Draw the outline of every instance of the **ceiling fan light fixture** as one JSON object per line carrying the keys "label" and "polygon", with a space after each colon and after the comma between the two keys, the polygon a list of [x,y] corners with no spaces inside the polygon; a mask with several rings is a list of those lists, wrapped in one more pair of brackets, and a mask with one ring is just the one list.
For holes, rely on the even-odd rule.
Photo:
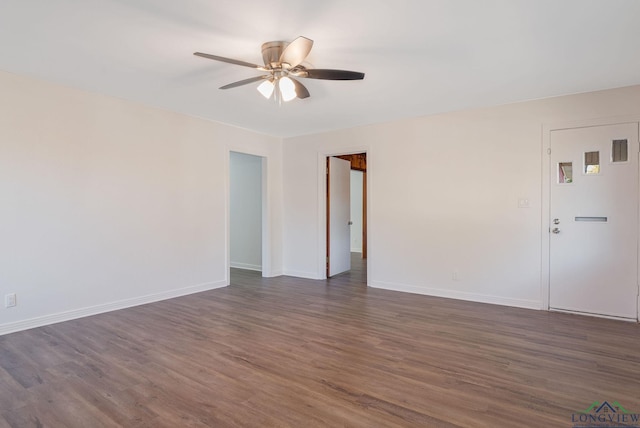
{"label": "ceiling fan light fixture", "polygon": [[286,102],[293,100],[297,96],[295,88],[295,85],[289,77],[285,76],[280,78],[278,82],[279,90],[283,100]]}
{"label": "ceiling fan light fixture", "polygon": [[269,99],[273,93],[275,86],[272,80],[266,80],[258,86],[257,89],[265,98]]}

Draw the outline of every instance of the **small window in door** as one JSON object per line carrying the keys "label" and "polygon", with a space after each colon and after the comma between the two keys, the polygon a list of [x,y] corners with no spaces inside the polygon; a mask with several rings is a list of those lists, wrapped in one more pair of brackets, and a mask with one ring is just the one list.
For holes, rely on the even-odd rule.
{"label": "small window in door", "polygon": [[563,184],[572,183],[572,162],[562,162],[558,164],[558,183]]}
{"label": "small window in door", "polygon": [[627,139],[623,139],[619,140],[612,140],[612,163],[621,162],[628,162],[628,144]]}
{"label": "small window in door", "polygon": [[584,172],[589,175],[594,174],[599,174],[600,172],[599,154],[598,150],[593,152],[585,152],[584,159]]}

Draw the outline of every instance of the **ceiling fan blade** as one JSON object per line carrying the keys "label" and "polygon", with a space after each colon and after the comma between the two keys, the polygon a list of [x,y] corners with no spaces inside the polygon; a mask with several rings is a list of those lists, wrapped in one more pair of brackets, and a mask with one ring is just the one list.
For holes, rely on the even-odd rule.
{"label": "ceiling fan blade", "polygon": [[290,43],[281,54],[279,62],[289,64],[290,68],[292,68],[302,63],[311,51],[313,44],[313,40],[300,36]]}
{"label": "ceiling fan blade", "polygon": [[360,80],[364,79],[365,74],[360,72],[342,70],[324,69],[307,69],[298,76],[300,77],[317,79],[334,80]]}
{"label": "ceiling fan blade", "polygon": [[199,52],[195,52],[194,55],[205,58],[214,60],[233,64],[252,68],[256,69],[260,69],[264,70],[264,67],[259,65],[237,60],[219,56]]}
{"label": "ceiling fan blade", "polygon": [[228,89],[233,88],[266,79],[272,76],[268,75],[261,75],[263,76],[259,76],[246,79],[225,85],[219,88],[220,89]]}
{"label": "ceiling fan blade", "polygon": [[295,90],[298,99],[304,99],[310,97],[310,94],[307,88],[301,83],[296,79],[295,79],[290,76],[288,77],[294,82]]}

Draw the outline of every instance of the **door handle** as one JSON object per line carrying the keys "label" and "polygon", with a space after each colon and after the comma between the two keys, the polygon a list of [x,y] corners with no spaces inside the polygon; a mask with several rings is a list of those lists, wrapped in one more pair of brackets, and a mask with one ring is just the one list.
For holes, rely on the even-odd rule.
{"label": "door handle", "polygon": [[556,227],[552,229],[551,232],[555,234],[559,234],[560,233],[560,229]]}
{"label": "door handle", "polygon": [[348,224],[350,226],[354,223],[351,221],[349,221]]}

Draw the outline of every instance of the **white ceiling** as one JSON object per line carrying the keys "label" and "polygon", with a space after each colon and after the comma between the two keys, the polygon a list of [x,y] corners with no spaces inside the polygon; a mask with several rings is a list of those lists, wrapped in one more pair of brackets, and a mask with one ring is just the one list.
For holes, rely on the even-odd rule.
{"label": "white ceiling", "polygon": [[[319,0],[0,0],[0,69],[234,125],[267,134],[286,137],[443,112],[622,86],[640,84],[640,0]],[[222,91],[219,86],[259,74],[257,70],[195,57],[191,53],[199,51],[261,64],[261,43],[273,40],[292,40],[301,34],[316,41],[308,60],[315,68],[335,68],[366,72],[364,81],[328,81],[304,79],[312,97],[278,106],[255,91],[256,84]]]}

